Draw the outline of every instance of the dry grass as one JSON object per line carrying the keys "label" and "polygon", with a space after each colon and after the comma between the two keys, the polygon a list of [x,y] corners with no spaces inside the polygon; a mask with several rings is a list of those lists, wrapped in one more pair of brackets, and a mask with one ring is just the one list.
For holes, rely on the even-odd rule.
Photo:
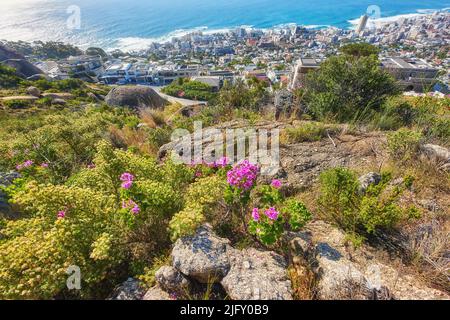
{"label": "dry grass", "polygon": [[[303,258],[295,257],[293,265],[288,269],[288,275],[291,281],[292,286],[293,296],[295,300],[314,300],[316,297],[316,280],[314,274],[307,266],[306,262]],[[300,259],[301,261],[297,261]]]}
{"label": "dry grass", "polygon": [[120,129],[114,126],[109,129],[110,137],[111,141],[118,147],[132,147],[136,148],[143,154],[157,155],[158,148],[150,143],[148,139],[148,134],[143,130],[126,127]]}
{"label": "dry grass", "polygon": [[140,111],[140,114],[141,122],[145,124],[150,128],[155,128],[158,126],[156,121],[152,114],[150,109],[144,109]]}
{"label": "dry grass", "polygon": [[431,284],[437,288],[450,294],[450,224],[447,216],[447,221],[441,221],[435,220],[433,224],[411,242],[411,247],[410,249],[413,255],[412,265],[421,276],[425,282]]}

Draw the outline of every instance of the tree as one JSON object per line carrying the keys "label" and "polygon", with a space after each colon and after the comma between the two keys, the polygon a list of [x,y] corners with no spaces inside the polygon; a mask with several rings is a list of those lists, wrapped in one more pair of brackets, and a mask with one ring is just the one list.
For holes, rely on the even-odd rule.
{"label": "tree", "polygon": [[226,82],[225,83],[219,94],[218,103],[222,106],[229,108],[236,108],[257,109],[261,104],[267,95],[267,90],[266,92],[267,85],[265,82],[261,81],[256,78],[251,78],[246,82],[240,79],[233,84]]}
{"label": "tree", "polygon": [[353,43],[345,45],[339,49],[344,54],[351,56],[358,57],[356,58],[363,57],[367,57],[373,55],[378,55],[380,51],[379,48],[376,47],[367,43]]}
{"label": "tree", "polygon": [[318,119],[330,118],[341,122],[352,120],[360,122],[369,119],[373,112],[380,111],[386,99],[391,96],[398,94],[399,90],[394,79],[391,75],[381,69],[378,58],[374,55],[357,57],[345,55],[328,58],[323,64],[318,71],[309,74],[306,79],[304,100],[308,109],[313,116]]}
{"label": "tree", "polygon": [[15,69],[10,67],[4,66],[0,64],[0,89],[3,88],[13,88],[18,86],[22,80],[23,79],[19,78],[16,74],[16,70]]}

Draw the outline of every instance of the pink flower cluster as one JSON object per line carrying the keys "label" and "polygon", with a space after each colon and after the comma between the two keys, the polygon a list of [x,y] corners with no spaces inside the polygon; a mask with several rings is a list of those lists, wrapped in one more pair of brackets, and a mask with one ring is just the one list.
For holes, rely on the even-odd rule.
{"label": "pink flower cluster", "polygon": [[240,189],[247,190],[251,189],[254,186],[259,170],[258,166],[252,164],[247,160],[245,160],[227,173],[227,182],[232,186]]}
{"label": "pink flower cluster", "polygon": [[34,163],[32,160],[28,160],[23,163],[16,166],[16,169],[20,171],[21,170],[25,168],[31,167]]}
{"label": "pink flower cluster", "polygon": [[62,219],[64,219],[66,216],[66,211],[62,210],[58,212],[57,217],[57,218]]}
{"label": "pink flower cluster", "polygon": [[127,201],[123,200],[122,203],[122,208],[125,209],[130,209],[130,210],[134,215],[138,215],[136,214],[140,213],[140,208],[133,200],[129,200]]}
{"label": "pink flower cluster", "polygon": [[[272,207],[264,211],[264,215],[268,217],[269,219],[273,221],[277,220],[280,214],[274,207]],[[260,210],[257,208],[253,208],[252,213],[252,217],[254,221],[259,222],[260,220]]]}
{"label": "pink flower cluster", "polygon": [[258,221],[260,220],[260,216],[259,209],[257,208],[253,208],[252,213],[252,219],[253,217],[254,221]]}
{"label": "pink flower cluster", "polygon": [[130,189],[133,184],[133,182],[135,177],[130,173],[126,172],[121,175],[120,179],[122,182],[122,183],[121,187],[125,189]]}
{"label": "pink flower cluster", "polygon": [[218,160],[213,162],[207,162],[203,160],[201,161],[192,161],[190,164],[191,167],[194,167],[198,165],[202,165],[207,166],[211,168],[222,168],[226,167],[229,163],[229,159],[227,157],[223,157]]}
{"label": "pink flower cluster", "polygon": [[282,184],[280,180],[276,179],[274,179],[271,184],[271,186],[277,189],[281,188]]}
{"label": "pink flower cluster", "polygon": [[280,213],[273,207],[270,208],[264,211],[264,213],[269,219],[274,221],[278,219]]}
{"label": "pink flower cluster", "polygon": [[229,159],[227,157],[223,157],[221,158],[215,162],[215,166],[218,167],[224,168],[225,167],[229,164]]}

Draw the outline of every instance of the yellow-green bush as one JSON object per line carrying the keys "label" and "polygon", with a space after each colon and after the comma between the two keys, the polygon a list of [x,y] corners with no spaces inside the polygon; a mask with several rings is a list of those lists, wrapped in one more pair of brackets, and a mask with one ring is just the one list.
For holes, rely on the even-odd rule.
{"label": "yellow-green bush", "polygon": [[282,133],[281,140],[285,143],[292,143],[309,142],[318,141],[325,137],[329,134],[334,135],[338,130],[337,126],[323,124],[318,122],[305,122],[293,128],[288,128]]}
{"label": "yellow-green bush", "polygon": [[409,129],[403,128],[395,132],[388,134],[387,138],[388,144],[388,149],[389,153],[394,160],[401,162],[406,162],[412,160],[415,156],[420,146],[422,138],[422,133]]}
{"label": "yellow-green bush", "polygon": [[205,222],[208,217],[210,221],[215,220],[215,213],[214,211],[217,203],[223,198],[223,194],[226,187],[226,182],[224,178],[217,175],[212,176],[200,179],[196,182],[190,185],[187,190],[184,198],[185,208],[176,214],[174,216],[170,222],[169,229],[172,241],[174,241],[180,237],[193,233],[199,227],[201,223]]}
{"label": "yellow-green bush", "polygon": [[[84,297],[97,297],[104,281],[115,282],[117,273],[141,274],[145,266],[149,265],[153,258],[169,247],[170,243],[168,228],[173,215],[181,210],[186,200],[201,195],[195,188],[188,192],[191,196],[183,199],[184,190],[193,178],[193,171],[186,166],[167,162],[159,165],[154,159],[127,151],[116,149],[106,141],[100,141],[94,151],[93,164],[74,175],[64,184],[55,185],[36,182],[30,177],[19,180],[10,188],[12,200],[22,213],[21,219],[16,221],[2,220],[0,232],[0,298],[18,298],[29,299],[50,298],[66,293],[67,267],[74,265],[81,269],[82,289],[69,294]],[[132,188],[126,189],[122,187],[120,177],[124,172],[130,172],[134,178]],[[141,208],[137,214],[122,206],[123,201],[133,200]],[[205,205],[211,203],[213,199],[204,199]]]}
{"label": "yellow-green bush", "polygon": [[372,185],[368,187],[367,191],[361,192],[358,178],[354,172],[346,168],[334,168],[322,173],[320,177],[320,195],[318,201],[322,217],[340,227],[346,231],[351,235],[357,235],[363,237],[368,234],[373,234],[378,231],[384,229],[389,229],[395,227],[400,221],[412,218],[417,218],[417,208],[413,207],[403,208],[398,201],[403,192],[410,186],[410,182],[407,178],[400,186],[390,186],[391,176],[389,173],[382,173],[382,181],[377,185]]}
{"label": "yellow-green bush", "polygon": [[[5,226],[0,232],[0,299],[29,299],[50,298],[65,290],[67,277],[66,271],[71,266],[78,266],[81,270],[82,290],[76,293],[81,296],[89,296],[96,285],[107,278],[112,269],[120,263],[124,254],[122,236],[126,229],[118,219],[116,202],[114,197],[83,188],[47,185],[37,185],[32,183],[24,190],[15,195],[13,201],[21,207],[28,216],[23,219],[15,221],[7,221]],[[65,217],[57,217],[60,211],[65,211]]]}

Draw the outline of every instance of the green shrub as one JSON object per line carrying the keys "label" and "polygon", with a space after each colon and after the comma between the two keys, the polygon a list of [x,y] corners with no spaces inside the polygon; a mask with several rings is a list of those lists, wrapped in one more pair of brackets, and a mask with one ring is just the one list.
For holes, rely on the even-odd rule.
{"label": "green shrub", "polygon": [[4,130],[0,130],[0,150],[4,150],[4,157],[0,157],[0,166],[7,170],[14,168],[20,163],[31,159],[37,167],[44,162],[49,166],[50,181],[57,183],[64,181],[80,169],[91,163],[96,151],[95,146],[99,141],[108,138],[107,132],[110,126],[116,123],[123,126],[124,116],[116,116],[109,112],[97,112],[90,109],[78,112],[64,112],[38,116],[30,116],[27,120],[23,120],[19,117],[12,117],[1,123],[5,125]]}
{"label": "green shrub", "polygon": [[309,110],[315,118],[320,120],[327,119],[331,119],[342,122],[354,121],[355,122],[366,122],[370,120],[374,114],[380,111],[386,99],[398,93],[398,88],[393,78],[385,71],[381,70],[377,57],[373,55],[357,57],[346,55],[329,57],[321,66],[318,71],[308,74],[303,98]]}
{"label": "green shrub", "polygon": [[186,191],[184,198],[185,208],[174,216],[171,221],[169,227],[172,241],[186,235],[193,234],[198,227],[207,220],[216,224],[220,218],[215,211],[219,202],[223,197],[223,193],[226,187],[226,183],[222,177],[215,175],[213,175],[208,177],[202,178],[190,185]]}
{"label": "green shrub", "polygon": [[0,65],[0,89],[16,88],[23,80],[16,75],[16,69],[12,68],[6,66]]}
{"label": "green shrub", "polygon": [[381,229],[392,229],[402,220],[416,217],[411,208],[404,209],[398,203],[399,198],[407,187],[404,182],[402,185],[394,187],[389,185],[392,177],[387,173],[383,173],[381,182],[377,185],[371,185],[365,193],[361,193],[358,179],[354,172],[345,168],[336,168],[323,172],[320,177],[320,194],[318,202],[322,217],[335,224],[354,237],[363,237],[368,234],[372,234]]}
{"label": "green shrub", "polygon": [[305,226],[307,222],[309,222],[312,218],[312,214],[307,208],[304,204],[294,199],[288,199],[285,204],[283,210],[289,218],[288,222],[293,232],[294,231],[298,231]]}
{"label": "green shrub", "polygon": [[32,102],[27,100],[6,100],[8,101],[3,101],[2,103],[6,108],[13,109],[25,109],[31,106]]}
{"label": "green shrub", "polygon": [[394,160],[401,162],[406,162],[414,158],[420,146],[422,139],[422,134],[413,130],[403,128],[393,133],[389,133],[387,137],[388,143],[388,149],[389,153]]}
{"label": "green shrub", "polygon": [[334,126],[326,125],[322,123],[316,122],[306,122],[294,128],[287,128],[282,135],[282,139],[287,143],[292,143],[309,142],[318,141],[325,137],[329,134],[331,135],[335,134],[338,130],[338,128]]}
{"label": "green shrub", "polygon": [[212,92],[212,87],[207,84],[197,81],[192,81],[188,79],[183,79],[181,78],[177,81],[173,82],[162,90],[164,94],[165,93],[172,96],[195,100],[206,101],[212,100],[216,97],[216,93]]}
{"label": "green shrub", "polygon": [[[2,253],[0,257],[0,299],[49,299],[65,290],[67,277],[66,271],[71,265],[80,267],[82,274],[82,289],[77,293],[82,297],[91,295],[100,282],[108,278],[112,269],[119,265],[123,257],[122,232],[126,230],[117,219],[115,198],[91,190],[72,187],[29,184],[27,189],[15,195],[13,201],[30,216],[16,221],[8,221],[0,233],[0,249]],[[57,217],[60,211],[65,211],[64,217]]]}

